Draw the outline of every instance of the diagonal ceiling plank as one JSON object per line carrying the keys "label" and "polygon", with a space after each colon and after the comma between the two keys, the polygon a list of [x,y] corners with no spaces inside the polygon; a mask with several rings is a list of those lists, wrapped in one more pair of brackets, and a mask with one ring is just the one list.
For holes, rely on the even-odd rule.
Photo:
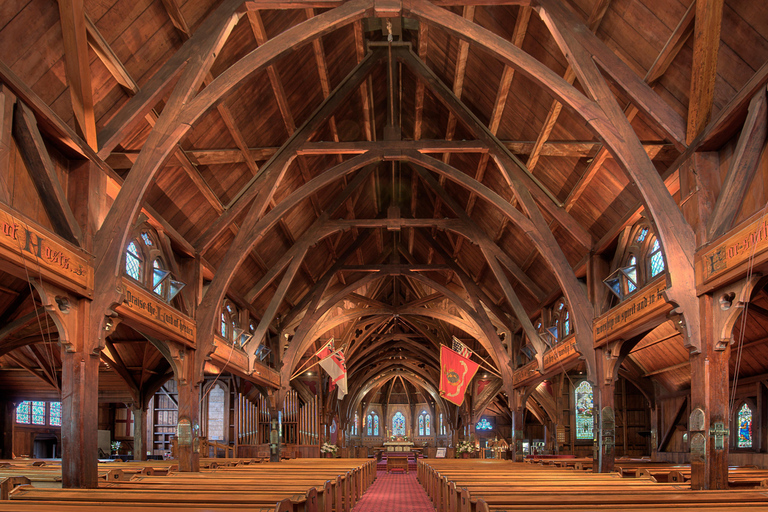
{"label": "diagonal ceiling plank", "polygon": [[[651,67],[647,72],[644,78],[645,82],[652,86],[662,77],[684,45],[692,32],[695,11],[694,7],[697,2],[693,1],[672,33]],[[599,151],[572,190],[565,202],[565,207],[567,211],[571,210],[577,201],[586,190],[589,184],[609,156],[608,150],[603,147]],[[624,110],[627,119],[631,123],[639,112],[638,108],[631,102]]]}
{"label": "diagonal ceiling plank", "polygon": [[724,0],[696,0],[696,17],[694,29],[693,55],[686,138],[686,143],[690,144],[704,128],[711,118],[714,95],[715,81],[717,74],[717,66]]}
{"label": "diagonal ceiling plank", "polygon": [[13,134],[22,157],[33,180],[35,186],[53,226],[58,234],[73,243],[79,245],[82,235],[81,229],[72,211],[60,182],[58,175],[38,128],[34,115],[28,107],[21,102],[17,102],[14,115]]}
{"label": "diagonal ceiling plank", "polygon": [[[489,129],[493,136],[497,135],[501,120],[515,73],[515,69],[505,64],[489,123]],[[522,48],[532,11],[531,6],[521,6],[518,13],[512,38],[512,43],[519,48]],[[475,174],[476,180],[482,183],[489,160],[488,153],[482,155]],[[471,193],[468,200],[466,211],[468,215],[472,214],[477,197],[474,193]],[[454,255],[459,254],[464,239],[458,239]],[[506,218],[502,222],[506,227]],[[498,242],[500,237],[495,239],[494,243]],[[535,142],[531,150],[535,148]],[[520,152],[512,150],[516,153]]]}
{"label": "diagonal ceiling plank", "polygon": [[0,84],[0,201],[6,204],[10,204],[11,196],[7,177],[11,176],[11,158],[13,153],[12,148],[12,136],[14,107],[16,103],[16,97],[9,88],[5,85]]}
{"label": "diagonal ceiling plank", "polygon": [[[540,132],[533,150],[530,155],[526,164],[529,169],[532,173],[540,157],[541,149],[553,130],[563,106],[559,101],[554,100],[551,105],[546,118],[542,129]],[[587,22],[587,27],[592,32],[596,33],[610,5],[611,0],[597,0],[593,7]],[[564,74],[564,79],[570,84],[574,83],[576,75],[572,67],[568,65]]]}
{"label": "diagonal ceiling plank", "polygon": [[66,65],[66,72],[74,115],[80,132],[88,145],[93,149],[97,149],[97,135],[94,110],[94,105],[89,58],[84,7],[83,0],[58,0]]}

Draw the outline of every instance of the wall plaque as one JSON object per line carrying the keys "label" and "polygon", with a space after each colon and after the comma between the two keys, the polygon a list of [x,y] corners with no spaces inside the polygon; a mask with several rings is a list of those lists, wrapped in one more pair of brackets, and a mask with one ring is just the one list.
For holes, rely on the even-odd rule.
{"label": "wall plaque", "polygon": [[692,411],[690,415],[689,426],[689,431],[705,431],[705,415],[702,409],[697,407]]}
{"label": "wall plaque", "polygon": [[191,421],[187,418],[180,418],[177,425],[177,438],[179,446],[192,446],[192,428]]}
{"label": "wall plaque", "polygon": [[161,333],[176,341],[189,345],[194,345],[196,327],[195,320],[183,314],[165,302],[159,297],[142,288],[135,281],[123,276],[122,283],[123,301],[117,308],[118,313],[127,318],[134,319],[150,329]]}
{"label": "wall plaque", "polygon": [[768,248],[768,220],[761,215],[757,220],[743,224],[742,228],[700,256],[696,258],[696,271],[697,285],[701,285],[718,277],[762,253]]}
{"label": "wall plaque", "polygon": [[690,445],[691,453],[691,463],[705,463],[706,457],[706,445],[707,441],[706,438],[702,432],[696,432],[692,437]]}

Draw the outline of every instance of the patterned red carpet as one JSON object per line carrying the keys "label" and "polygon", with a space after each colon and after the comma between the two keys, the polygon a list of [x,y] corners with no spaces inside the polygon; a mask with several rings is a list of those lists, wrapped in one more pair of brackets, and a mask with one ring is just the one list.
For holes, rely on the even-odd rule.
{"label": "patterned red carpet", "polygon": [[435,509],[424,490],[417,480],[415,472],[411,470],[410,474],[396,473],[386,474],[386,472],[378,471],[376,480],[363,496],[359,503],[353,508],[352,512],[434,512]]}

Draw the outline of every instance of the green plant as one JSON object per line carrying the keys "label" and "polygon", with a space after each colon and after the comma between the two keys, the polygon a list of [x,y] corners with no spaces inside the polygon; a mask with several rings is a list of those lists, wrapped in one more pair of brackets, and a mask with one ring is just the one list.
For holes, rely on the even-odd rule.
{"label": "green plant", "polygon": [[337,452],[338,448],[336,445],[325,442],[320,449],[321,453],[327,453],[334,454]]}

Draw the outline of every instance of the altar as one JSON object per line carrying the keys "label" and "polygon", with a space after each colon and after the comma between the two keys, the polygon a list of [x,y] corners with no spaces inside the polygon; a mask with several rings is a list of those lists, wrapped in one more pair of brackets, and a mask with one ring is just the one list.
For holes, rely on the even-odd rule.
{"label": "altar", "polygon": [[388,441],[383,443],[383,445],[387,452],[409,452],[413,450],[414,443],[409,441]]}

